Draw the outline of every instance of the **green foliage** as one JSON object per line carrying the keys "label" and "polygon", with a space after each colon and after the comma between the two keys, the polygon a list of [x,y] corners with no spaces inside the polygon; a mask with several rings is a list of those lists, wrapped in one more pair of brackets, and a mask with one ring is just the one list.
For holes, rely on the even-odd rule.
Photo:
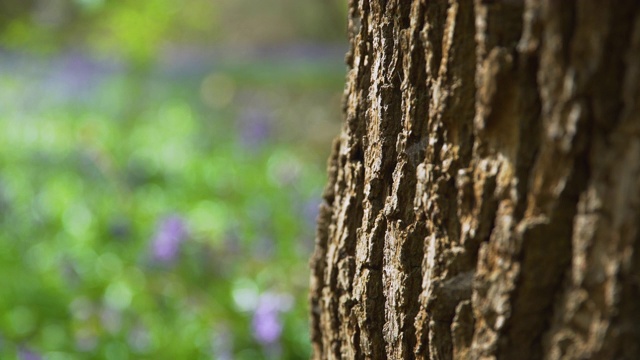
{"label": "green foliage", "polygon": [[157,54],[157,48],[163,44],[163,39],[167,37],[169,31],[173,25],[178,10],[175,1],[165,0],[130,1],[128,6],[115,6],[109,11],[105,11],[105,14],[97,19],[98,25],[92,28],[92,33],[89,39],[91,44],[108,53],[115,50],[135,61],[142,62],[147,61]]}
{"label": "green foliage", "polygon": [[0,3],[0,43],[10,48],[48,53],[62,49],[82,47],[142,64],[150,62],[159,55],[159,50],[177,44],[199,44],[205,47],[221,43],[252,46],[288,42],[342,40],[346,29],[346,0],[334,0],[323,2],[303,2],[296,0],[273,0],[268,2],[248,0],[186,0],[182,1],[160,0],[133,1],[129,0],[5,0]]}
{"label": "green foliage", "polygon": [[[121,71],[65,96],[64,81],[46,82],[42,75],[29,78],[30,68],[13,68],[0,74],[0,160],[0,282],[0,358],[11,358],[28,348],[50,359],[197,359],[224,358],[226,351],[237,359],[283,358],[309,358],[306,294],[308,274],[307,260],[312,244],[312,225],[304,211],[315,204],[325,177],[317,156],[307,156],[303,147],[278,142],[278,136],[255,132],[242,139],[242,113],[253,103],[241,100],[268,82],[252,64],[220,69],[205,79],[172,81],[157,76],[132,78],[130,73]],[[293,299],[293,305],[279,310],[284,325],[281,339],[274,346],[259,342],[251,326],[262,295],[270,293]],[[339,80],[341,72],[308,65],[298,67],[296,80],[280,84],[284,100],[305,89],[320,101],[335,90],[335,83],[326,81],[328,72]],[[179,219],[187,230],[174,258],[164,261],[154,256],[154,245],[169,218]],[[130,44],[123,37],[117,41],[135,52],[135,42],[155,42],[161,29],[142,30]],[[131,8],[116,17],[135,23],[136,13]],[[159,1],[144,2],[145,13]],[[82,1],[83,6],[98,6],[96,2]],[[286,102],[276,106],[290,108]]]}
{"label": "green foliage", "polygon": [[[144,0],[7,0],[0,3],[0,228],[0,358],[28,360],[30,352],[46,359],[308,359],[307,260],[313,244],[313,217],[324,181],[324,163],[335,128],[327,125],[327,118],[338,120],[339,98],[344,76],[342,61],[325,63],[313,59],[327,50],[312,43],[343,38],[346,5],[343,0],[321,2],[228,0]],[[284,61],[276,45],[289,42],[308,44],[293,51],[299,57]],[[174,58],[190,61],[200,58],[200,68],[170,68]],[[212,51],[218,54],[202,68],[202,55]],[[87,61],[87,56],[103,57],[101,61]],[[255,55],[240,58],[238,51]]]}

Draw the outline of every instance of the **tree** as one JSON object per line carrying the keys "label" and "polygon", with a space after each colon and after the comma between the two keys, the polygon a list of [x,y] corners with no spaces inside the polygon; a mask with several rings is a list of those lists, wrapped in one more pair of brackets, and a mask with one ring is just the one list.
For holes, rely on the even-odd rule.
{"label": "tree", "polygon": [[311,280],[312,343],[315,358],[428,359],[638,359],[640,354],[640,1],[613,1],[490,1],[350,0],[348,28],[352,47],[346,58],[349,69],[344,101],[345,122],[328,164],[329,179],[320,211]]}

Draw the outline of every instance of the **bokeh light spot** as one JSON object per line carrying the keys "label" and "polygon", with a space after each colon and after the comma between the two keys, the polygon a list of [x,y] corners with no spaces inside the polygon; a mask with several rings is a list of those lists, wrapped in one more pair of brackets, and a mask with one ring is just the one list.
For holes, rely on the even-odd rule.
{"label": "bokeh light spot", "polygon": [[259,290],[256,283],[250,279],[242,278],[236,280],[233,285],[232,293],[235,305],[241,311],[250,311],[254,309],[257,305],[259,297]]}
{"label": "bokeh light spot", "polygon": [[63,219],[65,230],[70,234],[81,240],[86,239],[86,236],[91,226],[93,218],[92,212],[90,210],[84,203],[77,202],[73,204],[64,212]]}
{"label": "bokeh light spot", "polygon": [[121,281],[117,281],[110,284],[107,288],[105,292],[104,299],[107,304],[115,309],[122,310],[127,308],[130,304],[133,296],[133,292],[127,284]]}

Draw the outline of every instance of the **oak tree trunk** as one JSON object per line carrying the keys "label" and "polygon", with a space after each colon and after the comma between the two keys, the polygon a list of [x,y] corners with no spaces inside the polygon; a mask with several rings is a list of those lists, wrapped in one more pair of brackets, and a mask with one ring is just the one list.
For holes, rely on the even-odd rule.
{"label": "oak tree trunk", "polygon": [[312,342],[315,359],[640,359],[640,2],[635,0],[603,1],[593,0],[499,1],[351,0],[349,6],[349,70],[344,101],[345,122],[328,165],[329,177],[319,218],[311,281]]}

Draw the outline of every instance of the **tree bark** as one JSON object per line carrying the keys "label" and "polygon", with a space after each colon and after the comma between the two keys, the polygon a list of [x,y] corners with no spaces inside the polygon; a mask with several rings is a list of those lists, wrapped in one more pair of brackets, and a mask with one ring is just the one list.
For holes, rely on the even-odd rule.
{"label": "tree bark", "polygon": [[346,58],[349,69],[344,101],[345,122],[328,164],[329,179],[319,217],[315,252],[311,261],[311,323],[314,359],[343,359],[640,359],[640,2],[633,0],[610,1],[424,0],[351,0],[349,4],[349,34],[352,47]]}

